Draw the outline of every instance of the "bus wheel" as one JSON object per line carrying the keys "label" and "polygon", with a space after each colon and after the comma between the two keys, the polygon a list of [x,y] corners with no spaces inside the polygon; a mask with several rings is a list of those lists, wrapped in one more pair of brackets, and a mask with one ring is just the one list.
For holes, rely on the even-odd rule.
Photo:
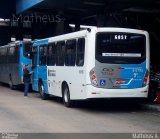
{"label": "bus wheel", "polygon": [[73,101],[70,100],[70,92],[68,86],[66,85],[63,90],[63,102],[66,107],[72,107],[73,105]]}
{"label": "bus wheel", "polygon": [[48,94],[45,93],[43,82],[42,84],[40,81],[39,86],[39,92],[42,99],[44,100],[48,99]]}

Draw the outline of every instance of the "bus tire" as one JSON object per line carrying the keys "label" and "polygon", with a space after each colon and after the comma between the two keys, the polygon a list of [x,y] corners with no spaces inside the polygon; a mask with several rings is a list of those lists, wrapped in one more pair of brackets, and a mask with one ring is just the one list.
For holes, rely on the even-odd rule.
{"label": "bus tire", "polygon": [[44,86],[42,82],[39,82],[39,92],[42,100],[44,100],[48,99],[49,95],[45,93]]}
{"label": "bus tire", "polygon": [[10,74],[9,79],[9,86],[11,90],[15,90],[13,89],[15,88],[12,81],[12,76]]}
{"label": "bus tire", "polygon": [[70,98],[70,93],[69,88],[66,84],[63,90],[63,102],[65,106],[69,108],[69,107],[73,107],[73,102]]}

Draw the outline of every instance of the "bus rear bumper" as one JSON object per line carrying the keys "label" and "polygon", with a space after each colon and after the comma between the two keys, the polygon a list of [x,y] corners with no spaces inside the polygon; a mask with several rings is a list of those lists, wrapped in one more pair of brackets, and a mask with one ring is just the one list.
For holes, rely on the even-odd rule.
{"label": "bus rear bumper", "polygon": [[149,86],[147,84],[147,86],[143,88],[129,89],[109,89],[97,88],[92,86],[88,86],[86,89],[87,93],[87,97],[86,97],[87,99],[94,98],[147,98],[148,94],[148,90]]}

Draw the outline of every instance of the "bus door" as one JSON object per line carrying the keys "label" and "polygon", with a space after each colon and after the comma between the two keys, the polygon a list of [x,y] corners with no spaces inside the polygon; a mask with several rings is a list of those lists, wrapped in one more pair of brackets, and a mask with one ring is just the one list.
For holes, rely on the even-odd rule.
{"label": "bus door", "polygon": [[47,63],[48,67],[47,71],[48,69],[47,74],[48,90],[49,94],[55,95],[55,80],[56,72],[55,68],[56,56],[55,58],[56,52],[56,48],[55,43],[52,43],[48,45],[48,50]]}
{"label": "bus door", "polygon": [[48,90],[49,94],[54,95],[55,95],[55,71],[56,70],[52,69],[52,67],[48,67],[48,74],[47,72],[48,76],[47,74],[48,78],[48,81],[47,79],[48,85]]}
{"label": "bus door", "polygon": [[87,91],[85,90],[85,86],[84,86],[86,83],[86,72],[84,66],[85,49],[85,38],[79,38],[77,42],[77,48],[76,52],[77,50],[76,66],[77,67],[76,70],[76,74],[75,76],[76,80],[75,84],[77,85],[74,85],[78,87],[75,87],[77,88],[75,89],[80,91],[80,93],[78,93],[77,92],[76,97],[82,99],[86,97],[86,94],[83,92]]}
{"label": "bus door", "polygon": [[37,47],[33,47],[32,50],[32,72],[33,70],[32,79],[32,89],[36,91],[39,91],[38,86],[38,48]]}

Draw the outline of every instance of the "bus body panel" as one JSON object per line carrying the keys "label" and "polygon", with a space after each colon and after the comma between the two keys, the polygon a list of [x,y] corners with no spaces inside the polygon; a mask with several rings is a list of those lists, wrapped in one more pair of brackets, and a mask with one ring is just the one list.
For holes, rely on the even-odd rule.
{"label": "bus body panel", "polygon": [[47,66],[39,66],[38,71],[38,80],[39,78],[42,82],[44,86],[44,89],[45,93],[49,94],[48,93],[48,87],[47,74]]}
{"label": "bus body panel", "polygon": [[32,69],[33,73],[31,77],[32,77],[32,89],[35,91],[39,91],[39,78],[38,74],[39,75],[37,66],[36,68]]}
{"label": "bus body panel", "polygon": [[86,91],[87,97],[86,97],[87,99],[92,98],[147,98],[148,94],[148,87],[149,87],[148,85],[143,88],[129,89],[106,89],[93,87],[92,85],[88,85],[87,87],[86,85]]}
{"label": "bus body panel", "polygon": [[98,85],[100,88],[113,89],[128,89],[141,88],[143,84],[144,75],[145,75],[147,69],[146,68],[146,62],[144,62],[140,64],[103,64],[96,61],[95,68],[96,76],[97,74]]}
{"label": "bus body panel", "polygon": [[32,69],[33,73],[31,77],[32,81],[32,89],[35,91],[39,91],[39,85],[41,82],[44,86],[44,89],[45,93],[49,94],[48,93],[48,89],[47,74],[47,66],[37,66],[36,68]]}
{"label": "bus body panel", "polygon": [[[9,55],[8,57],[8,52],[10,48],[10,46],[8,46],[6,47],[7,51],[7,54],[3,57],[5,58],[4,61],[5,63],[2,64],[1,62],[0,68],[1,66],[0,71],[0,82],[5,83],[7,83],[8,84],[11,79],[13,81],[11,82],[15,85],[21,84],[21,78],[19,76],[19,62],[18,64],[19,60],[19,57],[17,57],[18,61],[16,62],[10,62]],[[18,48],[18,52],[20,48],[18,46],[17,50]]]}
{"label": "bus body panel", "polygon": [[[49,94],[56,96],[62,97],[62,83],[67,83],[68,87],[69,87],[71,99],[84,99],[86,96],[84,84],[85,84],[85,71],[83,67],[77,69],[76,67],[65,67],[62,69],[63,68],[56,66],[58,67],[48,67],[48,71],[49,89]],[[70,74],[71,73],[73,74]]]}

